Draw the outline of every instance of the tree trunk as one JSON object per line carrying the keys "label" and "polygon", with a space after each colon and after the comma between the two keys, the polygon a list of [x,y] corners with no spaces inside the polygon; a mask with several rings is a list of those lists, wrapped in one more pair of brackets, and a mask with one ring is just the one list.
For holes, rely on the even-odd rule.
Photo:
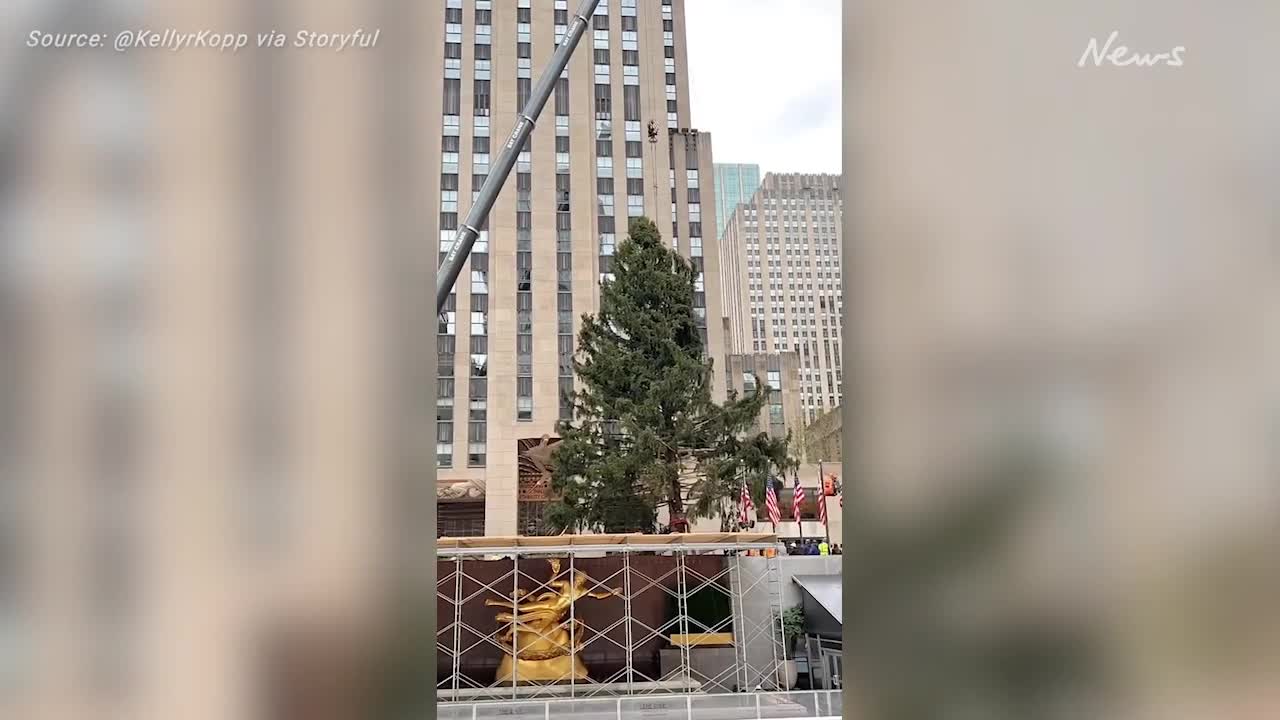
{"label": "tree trunk", "polygon": [[[680,480],[680,475],[678,471],[671,480],[669,491],[670,526],[673,532],[688,532],[689,528],[685,513]],[[667,461],[671,467],[679,467],[679,456],[673,451],[667,451]]]}

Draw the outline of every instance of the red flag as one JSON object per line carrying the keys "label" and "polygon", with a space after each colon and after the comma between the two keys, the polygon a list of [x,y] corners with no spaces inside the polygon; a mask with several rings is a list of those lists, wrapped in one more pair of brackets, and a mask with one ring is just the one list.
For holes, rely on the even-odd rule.
{"label": "red flag", "polygon": [[826,504],[826,497],[824,493],[817,498],[818,504],[818,513],[820,522],[826,527],[828,526],[828,520]]}

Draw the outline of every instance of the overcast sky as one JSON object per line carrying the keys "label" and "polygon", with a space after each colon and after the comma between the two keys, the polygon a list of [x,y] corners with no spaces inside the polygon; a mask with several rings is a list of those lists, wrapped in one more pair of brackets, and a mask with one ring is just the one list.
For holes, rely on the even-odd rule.
{"label": "overcast sky", "polygon": [[[763,171],[841,173],[841,0],[685,0],[693,126],[711,132],[715,162],[757,163]],[[790,30],[784,35],[779,29],[785,26]]]}

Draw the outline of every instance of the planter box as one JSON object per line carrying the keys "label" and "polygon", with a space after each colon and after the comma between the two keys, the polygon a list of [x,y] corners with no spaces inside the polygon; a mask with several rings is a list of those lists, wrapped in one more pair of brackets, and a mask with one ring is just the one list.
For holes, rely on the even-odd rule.
{"label": "planter box", "polygon": [[670,637],[670,641],[673,646],[708,647],[732,647],[734,643],[734,637],[732,633],[692,633],[688,634],[675,634]]}

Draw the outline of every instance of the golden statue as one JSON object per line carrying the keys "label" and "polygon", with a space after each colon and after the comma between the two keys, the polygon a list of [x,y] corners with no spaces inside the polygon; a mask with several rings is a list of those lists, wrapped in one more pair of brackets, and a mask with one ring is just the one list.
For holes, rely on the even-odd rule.
{"label": "golden statue", "polygon": [[547,584],[551,589],[529,600],[527,591],[516,590],[513,601],[488,599],[485,605],[509,608],[512,612],[500,612],[495,619],[507,627],[496,637],[506,651],[497,671],[495,683],[509,683],[515,676],[519,682],[533,683],[580,682],[588,680],[587,669],[578,654],[586,627],[580,619],[567,617],[574,602],[584,597],[599,599],[622,595],[618,589],[601,592],[587,592],[588,577],[580,571],[573,571],[569,579],[557,579],[561,572],[561,560],[553,558],[548,561],[552,569],[552,578]]}

